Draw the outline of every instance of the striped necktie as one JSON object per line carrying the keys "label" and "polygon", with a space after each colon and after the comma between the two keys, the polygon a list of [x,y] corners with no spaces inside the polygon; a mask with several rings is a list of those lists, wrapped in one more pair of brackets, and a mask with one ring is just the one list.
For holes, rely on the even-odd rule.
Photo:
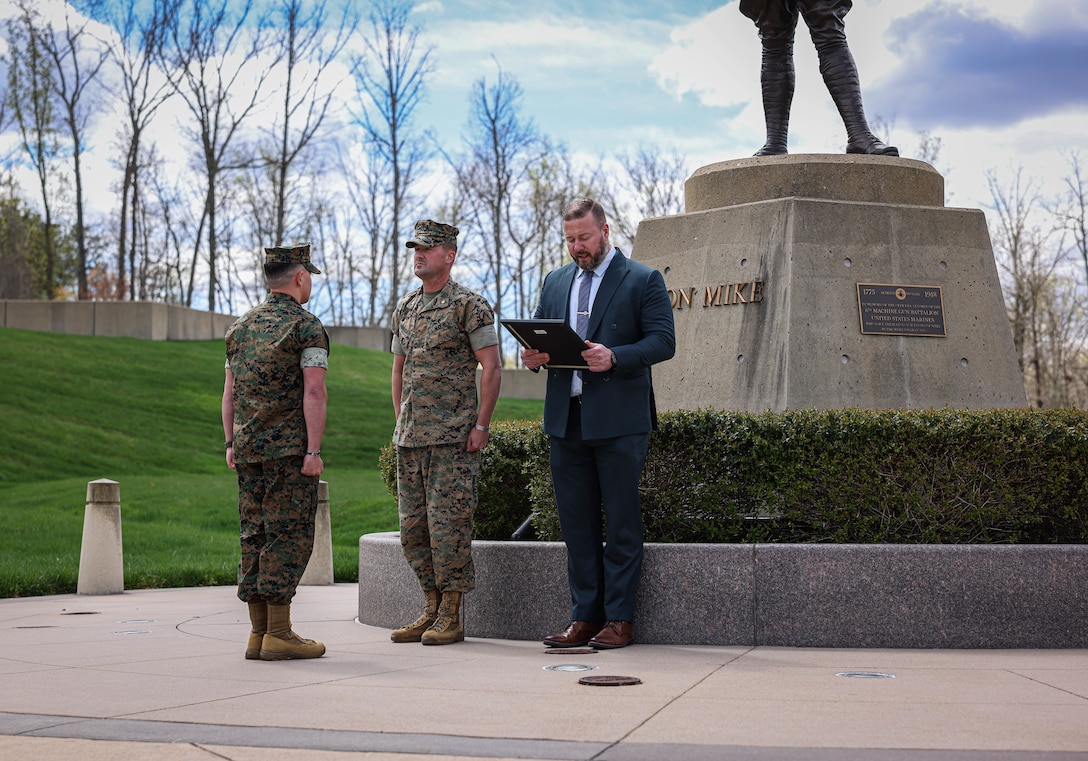
{"label": "striped necktie", "polygon": [[[583,270],[581,274],[581,281],[579,287],[576,320],[576,332],[581,339],[585,340],[588,329],[588,324],[590,313],[590,299],[593,276],[593,271]],[[574,388],[579,388],[582,376],[582,371],[574,370],[575,379]]]}
{"label": "striped necktie", "polygon": [[581,282],[579,288],[576,319],[576,331],[580,338],[585,339],[587,334],[590,311],[590,299],[593,275],[593,271],[583,270],[581,278]]}

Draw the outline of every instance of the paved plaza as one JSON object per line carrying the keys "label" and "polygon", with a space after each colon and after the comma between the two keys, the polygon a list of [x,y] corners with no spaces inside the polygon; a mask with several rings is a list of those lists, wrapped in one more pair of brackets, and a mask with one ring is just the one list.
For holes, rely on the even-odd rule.
{"label": "paved plaza", "polygon": [[[390,643],[388,630],[356,624],[357,585],[301,586],[293,610],[296,632],[327,643],[327,656],[311,661],[260,662],[243,659],[249,619],[231,587],[143,590],[108,596],[72,595],[0,600],[0,758],[7,759],[309,761],[363,758],[380,761],[437,761],[441,759],[550,759],[579,761],[833,759],[877,761],[1088,759],[1088,650],[859,650],[641,645],[601,653],[555,654],[534,642],[469,638],[463,643],[439,647]],[[635,676],[641,683],[629,686],[587,686],[578,681],[586,676]]]}

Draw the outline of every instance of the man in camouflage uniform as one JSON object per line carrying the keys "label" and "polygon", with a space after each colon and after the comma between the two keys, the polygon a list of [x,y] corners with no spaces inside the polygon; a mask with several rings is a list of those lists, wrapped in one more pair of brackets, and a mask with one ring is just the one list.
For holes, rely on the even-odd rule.
{"label": "man in camouflage uniform", "polygon": [[321,271],[310,262],[310,245],[267,248],[264,270],[270,292],[264,302],[235,322],[225,335],[227,359],[222,407],[227,465],[238,473],[241,552],[238,597],[248,604],[252,628],[246,651],[246,659],[276,660],[319,657],[325,653],[324,644],[297,636],[291,629],[290,605],[313,548],[319,477],[324,469],[320,448],[325,426],[327,395],[325,380],[328,364],[329,340],[320,320],[301,306],[311,297],[312,275]]}
{"label": "man in camouflage uniform", "polygon": [[[406,246],[414,250],[414,271],[423,286],[400,301],[393,316],[392,398],[397,420],[393,441],[397,447],[398,498],[401,541],[405,557],[417,577],[425,597],[424,612],[416,621],[390,633],[393,642],[421,642],[426,645],[448,644],[465,639],[460,619],[461,596],[474,588],[474,569],[471,555],[472,519],[477,500],[476,479],[501,381],[501,369],[493,309],[483,297],[449,278],[457,252],[458,228],[429,220],[418,221]],[[482,365],[479,402],[477,406],[476,365]]]}

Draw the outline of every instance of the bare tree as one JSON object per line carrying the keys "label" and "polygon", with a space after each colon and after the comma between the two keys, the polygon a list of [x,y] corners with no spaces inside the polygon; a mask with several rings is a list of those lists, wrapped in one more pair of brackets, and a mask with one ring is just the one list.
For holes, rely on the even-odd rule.
{"label": "bare tree", "polygon": [[185,303],[191,306],[201,237],[206,226],[208,274],[208,310],[214,312],[219,291],[218,277],[220,184],[224,173],[249,165],[250,159],[242,157],[232,160],[230,152],[233,142],[262,99],[266,82],[279,60],[275,55],[268,57],[268,17],[250,19],[253,0],[239,4],[226,0],[190,0],[169,22],[169,46],[163,48],[164,68],[176,92],[187,106],[195,124],[188,129],[197,146],[206,184],[203,213],[190,267]]}
{"label": "bare tree", "polygon": [[301,0],[279,0],[276,9],[278,32],[273,44],[283,52],[282,108],[270,136],[275,147],[271,157],[274,200],[272,212],[274,222],[273,245],[281,245],[285,242],[292,205],[291,175],[295,164],[317,136],[333,104],[336,84],[330,81],[328,75],[331,67],[358,26],[358,17],[352,13],[352,3],[345,4],[339,23],[331,33],[327,26],[327,1],[305,3]]}
{"label": "bare tree", "polygon": [[508,273],[518,265],[508,261],[512,238],[525,236],[512,228],[514,217],[512,207],[525,179],[527,169],[545,150],[532,121],[523,117],[521,111],[522,89],[514,77],[504,72],[500,66],[495,82],[489,85],[485,77],[474,82],[470,99],[470,114],[466,139],[468,156],[452,166],[456,179],[456,192],[465,200],[465,212],[480,241],[480,252],[485,269],[484,291],[490,293],[496,314],[504,317],[504,297],[513,284]]}
{"label": "bare tree", "polygon": [[1042,360],[1046,370],[1042,373],[1043,396],[1046,407],[1071,406],[1083,406],[1088,400],[1088,357],[1085,352],[1088,331],[1082,297],[1077,283],[1070,277],[1057,273],[1048,287],[1040,321],[1041,343],[1045,350]]}
{"label": "bare tree", "polygon": [[8,19],[7,26],[10,59],[8,63],[8,84],[5,101],[20,132],[22,146],[37,175],[43,211],[42,227],[43,239],[42,249],[44,261],[40,272],[38,292],[50,299],[56,298],[60,291],[58,253],[53,204],[56,167],[60,154],[57,126],[56,105],[54,101],[56,71],[42,41],[45,25],[39,13],[25,0],[20,0],[18,15]]}
{"label": "bare tree", "polygon": [[1053,208],[1053,212],[1063,227],[1072,237],[1074,250],[1084,269],[1084,284],[1088,289],[1088,179],[1082,166],[1080,154],[1074,151],[1068,158],[1070,173],[1064,179],[1066,190]]}
{"label": "bare tree", "polygon": [[642,144],[632,153],[619,152],[616,157],[624,172],[619,182],[623,200],[617,199],[610,193],[614,214],[612,218],[620,238],[626,239],[633,247],[638,225],[642,219],[683,213],[685,200],[684,186],[689,173],[685,160],[676,149],[665,154],[655,146]]}
{"label": "bare tree", "polygon": [[1069,173],[1064,179],[1065,189],[1049,208],[1063,231],[1063,250],[1075,263],[1076,276],[1072,278],[1067,294],[1071,350],[1067,354],[1068,362],[1063,364],[1062,380],[1075,389],[1065,395],[1065,402],[1083,407],[1088,401],[1088,310],[1085,306],[1088,302],[1088,180],[1082,167],[1080,154],[1074,151],[1067,156]]}
{"label": "bare tree", "polygon": [[[424,46],[419,43],[420,27],[409,20],[414,3],[402,0],[379,0],[370,14],[370,34],[365,38],[363,50],[353,59],[353,73],[361,106],[355,117],[364,134],[363,144],[369,155],[365,181],[355,190],[385,188],[389,199],[388,206],[356,200],[356,207],[367,207],[372,213],[366,224],[372,245],[377,242],[387,247],[388,298],[382,316],[384,322],[390,317],[400,295],[405,256],[401,252],[401,230],[416,207],[412,189],[430,154],[423,136],[414,131],[413,120],[417,108],[425,96],[427,80],[434,70],[431,60],[432,46]],[[378,219],[372,214],[380,211],[384,218]],[[372,255],[372,261],[382,259]]]}
{"label": "bare tree", "polygon": [[1006,187],[992,170],[987,175],[992,201],[991,209],[995,213],[991,233],[997,259],[1006,275],[1005,296],[1013,334],[1014,345],[1024,377],[1029,399],[1035,407],[1045,407],[1048,402],[1049,367],[1045,332],[1047,299],[1051,298],[1060,259],[1049,246],[1051,233],[1035,223],[1032,213],[1039,205],[1039,189],[1036,181],[1025,178],[1021,166]]}
{"label": "bare tree", "polygon": [[675,149],[665,154],[655,146],[640,145],[634,153],[620,152],[618,158],[625,171],[629,189],[632,193],[635,207],[642,218],[649,218],[680,214],[684,211],[684,185],[689,174],[685,160]]}
{"label": "bare tree", "polygon": [[[378,326],[385,324],[390,310],[396,303],[397,290],[391,284],[398,279],[400,265],[387,266],[387,258],[399,257],[398,240],[393,237],[392,228],[385,223],[392,218],[392,171],[388,163],[381,159],[380,151],[363,149],[358,155],[339,153],[340,173],[344,180],[347,199],[346,214],[339,215],[336,230],[336,247],[342,257],[349,258],[352,264],[343,274],[352,278],[361,277],[365,286],[365,305],[353,305],[352,314],[358,317],[363,325]],[[354,259],[354,234],[357,228],[366,242],[365,252],[358,261]],[[351,288],[352,300],[356,299],[357,288]],[[389,287],[383,287],[383,280],[389,281]]]}
{"label": "bare tree", "polygon": [[[141,288],[148,287],[158,289],[161,300],[171,303],[185,303],[184,250],[190,237],[198,226],[189,212],[191,208],[180,185],[185,184],[185,178],[174,178],[173,183],[168,183],[164,176],[163,163],[152,148],[148,159],[141,162],[140,174],[143,178],[138,186],[147,188],[139,194],[140,203],[134,206],[134,230],[139,231],[142,240],[140,245],[147,254],[141,260],[145,271],[140,277]],[[140,291],[149,295],[154,291]]]}
{"label": "bare tree", "polygon": [[41,45],[51,60],[54,73],[52,84],[62,110],[61,120],[69,133],[75,196],[76,218],[74,233],[78,260],[77,268],[78,298],[86,300],[89,296],[87,280],[88,248],[84,203],[82,162],[85,149],[84,139],[93,105],[88,102],[88,89],[97,77],[109,55],[108,50],[87,32],[89,22],[85,19],[78,21],[73,20],[71,7],[65,4],[63,29],[47,23],[41,29]]}
{"label": "bare tree", "polygon": [[35,233],[41,229],[41,221],[18,196],[13,178],[9,174],[4,181],[4,194],[0,199],[0,299],[31,299],[38,295],[33,268],[35,238],[41,238]]}
{"label": "bare tree", "polygon": [[[323,207],[318,219],[319,235],[323,250],[327,252],[324,262],[323,272],[328,283],[330,310],[334,325],[357,325],[363,320],[361,302],[363,295],[359,293],[357,279],[360,273],[355,250],[355,213],[342,203],[331,203]],[[373,297],[369,297],[369,301],[373,306]]]}
{"label": "bare tree", "polygon": [[545,274],[563,263],[564,253],[560,223],[563,211],[570,200],[571,188],[578,186],[570,158],[563,146],[553,146],[546,138],[542,138],[536,161],[527,166],[519,202],[511,206],[519,218],[509,220],[508,225],[515,254],[508,272],[512,282],[514,303],[510,311],[517,316],[530,316],[535,310],[540,287]]}
{"label": "bare tree", "polygon": [[942,147],[942,139],[938,136],[934,136],[928,130],[924,130],[919,133],[919,146],[915,158],[936,167]]}
{"label": "bare tree", "polygon": [[172,92],[172,86],[159,70],[164,34],[169,28],[168,20],[175,17],[180,7],[180,0],[151,0],[150,4],[134,0],[117,0],[117,2],[97,6],[106,22],[116,30],[116,36],[111,39],[110,54],[119,75],[119,82],[109,88],[124,109],[125,121],[118,134],[121,150],[122,174],[117,231],[116,278],[115,298],[123,300],[127,292],[130,299],[137,298],[136,270],[138,255],[138,241],[149,243],[152,237],[141,233],[136,226],[139,218],[147,219],[141,212],[141,190],[140,163],[149,127],[159,108]]}
{"label": "bare tree", "polygon": [[252,208],[254,201],[267,207],[267,195],[261,193],[262,183],[258,177],[255,185],[250,184],[252,166],[239,167],[240,171],[224,172],[217,193],[217,243],[219,250],[217,257],[216,302],[220,311],[231,314],[237,314],[235,297],[240,297],[246,305],[259,304],[265,293],[260,265],[263,261],[263,252],[259,245],[253,246],[238,240],[252,241],[252,237],[241,232],[252,218]]}

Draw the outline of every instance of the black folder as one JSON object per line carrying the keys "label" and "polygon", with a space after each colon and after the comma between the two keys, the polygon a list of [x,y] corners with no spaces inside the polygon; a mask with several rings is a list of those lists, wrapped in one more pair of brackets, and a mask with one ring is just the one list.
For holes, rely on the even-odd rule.
{"label": "black folder", "polygon": [[545,367],[552,369],[571,369],[588,370],[588,364],[581,356],[581,352],[586,350],[586,344],[569,325],[566,321],[559,319],[515,319],[501,321],[522,346],[550,354],[550,360]]}

